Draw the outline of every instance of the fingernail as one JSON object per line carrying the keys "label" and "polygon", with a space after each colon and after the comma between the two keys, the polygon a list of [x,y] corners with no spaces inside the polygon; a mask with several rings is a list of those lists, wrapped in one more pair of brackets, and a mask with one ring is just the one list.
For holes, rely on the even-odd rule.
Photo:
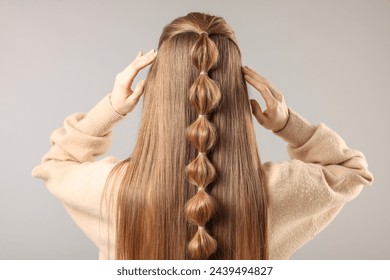
{"label": "fingernail", "polygon": [[152,49],[147,53],[152,53],[156,50]]}

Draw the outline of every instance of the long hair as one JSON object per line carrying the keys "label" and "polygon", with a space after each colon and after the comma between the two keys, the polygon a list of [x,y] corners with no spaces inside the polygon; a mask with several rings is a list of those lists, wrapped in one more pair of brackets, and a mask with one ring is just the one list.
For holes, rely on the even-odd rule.
{"label": "long hair", "polygon": [[118,163],[111,172],[106,183],[106,191],[110,188],[115,200],[114,212],[115,222],[115,259],[267,259],[269,255],[268,248],[268,194],[255,137],[247,88],[241,69],[241,55],[234,33],[223,18],[201,13],[190,13],[185,16],[176,19],[164,28],[159,41],[157,56],[148,73],[144,94],[142,117],[136,145],[130,157]]}

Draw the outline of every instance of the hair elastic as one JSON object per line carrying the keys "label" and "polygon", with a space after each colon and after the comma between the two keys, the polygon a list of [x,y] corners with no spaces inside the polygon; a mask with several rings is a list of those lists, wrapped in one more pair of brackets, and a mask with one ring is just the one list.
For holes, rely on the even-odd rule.
{"label": "hair elastic", "polygon": [[208,73],[204,71],[202,71],[201,70],[200,75],[208,75]]}
{"label": "hair elastic", "polygon": [[200,35],[203,33],[207,34],[208,36],[208,32],[204,31],[200,31],[202,32],[199,32],[199,36]]}

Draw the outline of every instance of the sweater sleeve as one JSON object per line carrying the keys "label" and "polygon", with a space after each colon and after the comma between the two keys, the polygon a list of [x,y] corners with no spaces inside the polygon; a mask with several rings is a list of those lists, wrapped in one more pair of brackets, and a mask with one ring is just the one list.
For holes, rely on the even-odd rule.
{"label": "sweater sleeve", "polygon": [[322,123],[316,126],[312,125],[290,108],[290,117],[284,129],[275,133],[288,142],[288,152],[291,157],[290,161],[280,163],[268,162],[264,164],[265,175],[267,179],[270,196],[270,222],[271,240],[270,244],[271,258],[282,259],[287,259],[305,243],[311,239],[329,224],[339,212],[345,203],[355,198],[361,192],[363,185],[370,185],[374,178],[367,168],[367,163],[363,154],[359,151],[348,148],[343,139],[335,132]]}
{"label": "sweater sleeve", "polygon": [[82,113],[76,113],[69,116],[65,119],[63,127],[56,129],[51,135],[51,148],[43,157],[40,164],[33,169],[32,175],[43,180],[51,193],[61,201],[67,211],[76,223],[100,250],[103,243],[99,234],[100,200],[107,176],[118,161],[115,157],[106,157],[100,160],[95,159],[99,156],[104,154],[109,149],[112,139],[112,127],[124,117],[113,110],[107,94],[101,101],[86,114]]}

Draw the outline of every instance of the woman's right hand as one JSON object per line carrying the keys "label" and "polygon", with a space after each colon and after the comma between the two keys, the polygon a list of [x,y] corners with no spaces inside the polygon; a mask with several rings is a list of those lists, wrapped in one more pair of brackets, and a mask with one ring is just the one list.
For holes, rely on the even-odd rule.
{"label": "woman's right hand", "polygon": [[257,101],[253,99],[250,100],[252,112],[255,117],[260,124],[267,129],[277,132],[283,129],[286,125],[289,117],[289,113],[287,105],[285,103],[283,94],[277,90],[263,77],[245,65],[242,69],[246,81],[259,91],[263,98],[266,104],[267,109],[263,111]]}

